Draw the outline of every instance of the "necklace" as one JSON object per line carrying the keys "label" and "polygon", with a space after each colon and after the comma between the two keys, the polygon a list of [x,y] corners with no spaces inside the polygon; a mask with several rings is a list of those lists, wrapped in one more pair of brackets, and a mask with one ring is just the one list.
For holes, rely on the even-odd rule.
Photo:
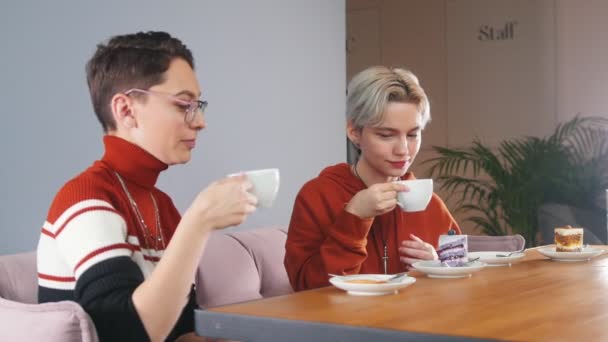
{"label": "necklace", "polygon": [[388,253],[388,249],[386,239],[387,241],[385,234],[386,230],[384,229],[383,228],[382,235],[383,249],[383,253],[384,253],[382,257],[383,266],[384,274],[388,274],[388,259],[389,261]]}
{"label": "necklace", "polygon": [[356,163],[352,166],[352,170],[354,174],[365,186],[367,189],[367,184],[365,182],[361,177],[358,172],[357,167],[358,163]]}
{"label": "necklace", "polygon": [[144,236],[147,245],[154,248],[154,250],[164,250],[166,246],[160,220],[160,216],[158,206],[155,198],[151,192],[149,192],[151,198],[154,206],[155,211],[156,227],[156,238],[150,235],[151,231],[146,224],[140,211],[137,204],[128,190],[124,181],[120,175],[115,171],[114,172],[121,185],[123,190],[128,198],[132,208],[139,222],[139,226]]}
{"label": "necklace", "polygon": [[[388,248],[387,244],[386,229],[382,229],[381,237],[383,245],[383,256],[381,256],[383,266],[384,274],[388,274],[388,263],[389,259],[388,254]],[[354,174],[365,186],[367,189],[367,186],[364,180],[362,179],[357,170],[357,163],[355,163],[352,167],[353,172]]]}

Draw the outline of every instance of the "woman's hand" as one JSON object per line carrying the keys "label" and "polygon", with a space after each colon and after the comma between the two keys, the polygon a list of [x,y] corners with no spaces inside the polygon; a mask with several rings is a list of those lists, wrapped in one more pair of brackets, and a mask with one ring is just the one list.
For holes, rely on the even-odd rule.
{"label": "woman's hand", "polygon": [[411,240],[403,240],[399,249],[400,257],[400,261],[408,265],[411,265],[416,262],[423,260],[437,260],[438,256],[434,247],[430,244],[422,240],[418,237],[410,233]]}
{"label": "woman's hand", "polygon": [[245,220],[248,215],[256,210],[257,200],[255,196],[247,191],[253,187],[247,179],[245,175],[238,175],[225,178],[211,184],[201,192],[197,196],[184,216],[192,217],[196,220],[206,221],[209,228],[216,229],[220,229],[241,224]]}
{"label": "woman's hand", "polygon": [[390,182],[392,183],[381,183],[375,184],[366,189],[359,191],[351,200],[347,205],[345,209],[348,212],[361,218],[368,218],[378,216],[394,209],[397,204],[397,192],[404,191],[409,191],[408,187],[402,184]]}

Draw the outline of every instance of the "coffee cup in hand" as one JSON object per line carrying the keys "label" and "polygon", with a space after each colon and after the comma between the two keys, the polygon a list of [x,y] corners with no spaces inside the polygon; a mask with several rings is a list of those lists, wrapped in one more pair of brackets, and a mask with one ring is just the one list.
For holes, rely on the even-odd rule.
{"label": "coffee cup in hand", "polygon": [[409,180],[395,181],[398,183],[406,185],[410,190],[398,192],[397,197],[397,204],[404,212],[416,212],[425,210],[431,199],[433,192],[433,179],[415,179],[413,180]]}
{"label": "coffee cup in hand", "polygon": [[278,193],[280,182],[280,176],[279,169],[275,168],[270,169],[266,169],[254,170],[238,173],[227,175],[230,177],[236,176],[242,174],[244,174],[251,183],[252,187],[250,191],[258,200],[258,207],[271,207]]}

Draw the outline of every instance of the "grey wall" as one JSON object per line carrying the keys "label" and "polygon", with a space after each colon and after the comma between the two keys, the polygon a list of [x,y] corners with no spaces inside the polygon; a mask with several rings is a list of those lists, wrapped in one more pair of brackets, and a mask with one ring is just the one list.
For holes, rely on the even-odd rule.
{"label": "grey wall", "polygon": [[112,35],[141,30],[166,30],[184,40],[193,50],[205,98],[211,103],[207,112],[208,127],[201,135],[191,163],[173,167],[160,178],[159,187],[171,194],[179,210],[185,210],[194,196],[208,183],[228,173],[258,168],[277,167],[281,169],[281,187],[275,207],[257,211],[239,229],[288,223],[294,198],[303,183],[317,174],[323,166],[345,160],[344,118],[345,68],[344,42],[345,32],[345,0],[321,0],[127,1],[94,2],[57,0],[52,2],[25,0],[4,0],[0,6],[0,93],[2,117],[0,186],[0,254],[31,250],[36,247],[39,232],[54,194],[63,183],[102,155],[102,133],[92,111],[85,82],[84,65],[98,43]]}

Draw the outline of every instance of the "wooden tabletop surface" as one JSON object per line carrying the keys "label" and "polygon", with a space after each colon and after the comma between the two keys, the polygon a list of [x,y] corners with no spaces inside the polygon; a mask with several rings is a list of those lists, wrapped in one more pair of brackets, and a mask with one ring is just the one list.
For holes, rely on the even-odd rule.
{"label": "wooden tabletop surface", "polygon": [[[535,250],[528,250],[524,259],[510,267],[487,267],[468,278],[458,279],[433,279],[415,271],[409,274],[416,278],[416,283],[395,294],[379,296],[354,296],[334,287],[329,287],[244,303],[209,309],[214,312],[303,321],[340,324],[383,329],[393,329],[411,332],[496,339],[521,340],[553,340],[608,341],[608,252],[584,262],[558,262],[549,260]],[[608,245],[595,247],[608,250]]]}

